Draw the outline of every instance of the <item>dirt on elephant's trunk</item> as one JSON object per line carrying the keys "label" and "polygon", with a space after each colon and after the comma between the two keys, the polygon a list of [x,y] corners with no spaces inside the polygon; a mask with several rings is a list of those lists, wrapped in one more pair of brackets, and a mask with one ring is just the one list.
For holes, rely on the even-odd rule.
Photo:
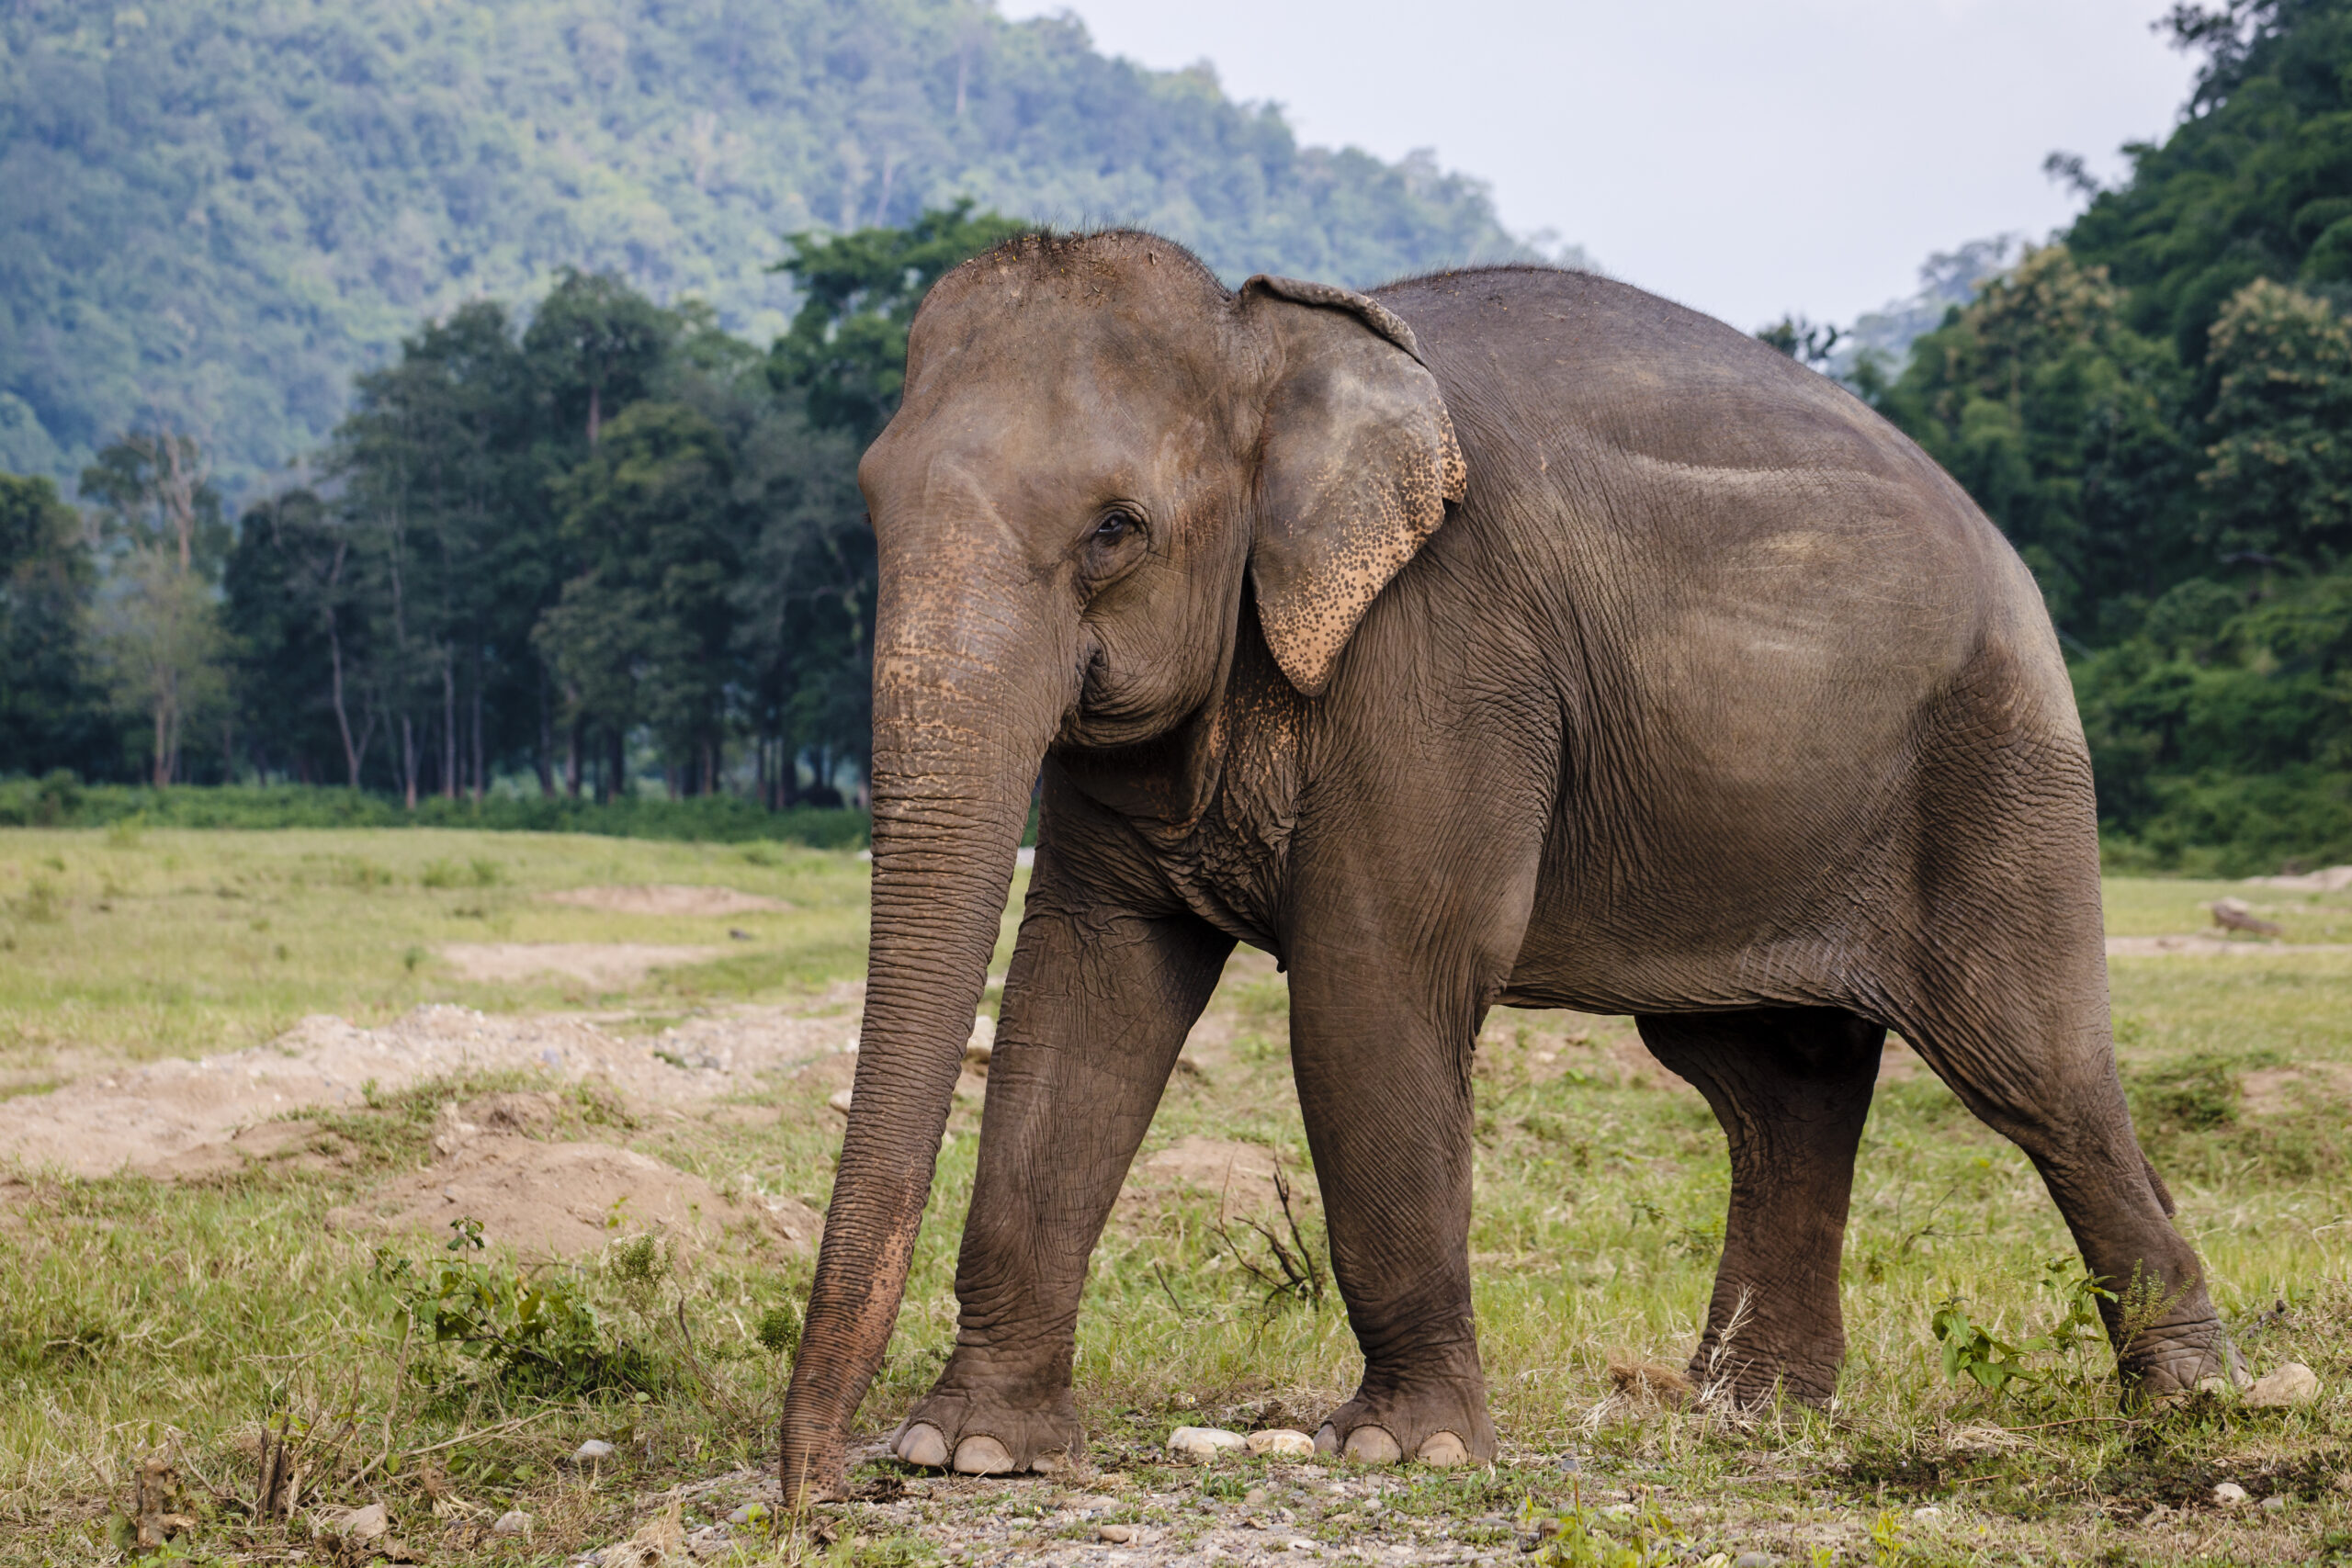
{"label": "dirt on elephant's trunk", "polygon": [[840,1481],[850,1425],[882,1359],[897,1316],[962,1057],[995,943],[1039,762],[1059,709],[1054,694],[1023,692],[1001,674],[1004,660],[973,656],[965,638],[959,653],[913,652],[902,639],[876,649],[872,931],[867,995],[850,1117],[782,1425],[781,1472],[786,1500],[823,1495]]}

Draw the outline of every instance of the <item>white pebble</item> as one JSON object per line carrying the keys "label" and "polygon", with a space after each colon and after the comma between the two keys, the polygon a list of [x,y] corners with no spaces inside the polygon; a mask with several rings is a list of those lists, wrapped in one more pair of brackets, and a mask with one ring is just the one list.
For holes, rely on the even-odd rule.
{"label": "white pebble", "polygon": [[1197,1461],[1207,1461],[1225,1452],[1246,1449],[1246,1439],[1239,1434],[1221,1428],[1200,1427],[1180,1427],[1171,1433],[1168,1442],[1168,1450],[1174,1456]]}
{"label": "white pebble", "polygon": [[845,1088],[829,1097],[827,1103],[834,1111],[845,1115],[851,1112],[854,1095],[854,1089]]}
{"label": "white pebble", "polygon": [[2283,1495],[2274,1495],[2264,1499],[2260,1505],[2265,1511],[2275,1513],[2283,1513],[2289,1506],[2289,1499]]}
{"label": "white pebble", "polygon": [[511,1510],[500,1516],[492,1527],[493,1533],[503,1535],[528,1535],[532,1523],[532,1515],[520,1510]]}
{"label": "white pebble", "polygon": [[2252,1407],[2288,1407],[2314,1402],[2320,1394],[2320,1382],[2311,1368],[2300,1362],[2288,1362],[2254,1382],[2245,1392],[2244,1403]]}
{"label": "white pebble", "polygon": [[1912,1518],[1924,1520],[1936,1518],[1941,1517],[1942,1511],[1939,1506],[1928,1505],[1912,1510]]}
{"label": "white pebble", "polygon": [[582,1442],[571,1456],[574,1462],[586,1463],[607,1459],[616,1451],[613,1444],[604,1440],[592,1438]]}
{"label": "white pebble", "polygon": [[2249,1495],[2244,1487],[2234,1483],[2223,1482],[2216,1485],[2212,1490],[2211,1495],[2214,1502],[2223,1507],[2235,1507],[2246,1503]]}
{"label": "white pebble", "polygon": [[1136,1539],[1137,1533],[1133,1526],[1121,1524],[1106,1524],[1098,1527],[1097,1535],[1102,1541],[1115,1544],[1132,1543]]}

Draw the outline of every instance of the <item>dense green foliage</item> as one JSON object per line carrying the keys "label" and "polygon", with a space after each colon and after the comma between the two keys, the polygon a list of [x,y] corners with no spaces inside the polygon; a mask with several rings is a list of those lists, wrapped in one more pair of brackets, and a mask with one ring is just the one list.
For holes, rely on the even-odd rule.
{"label": "dense green foliage", "polygon": [[2207,56],[2188,115],[2162,146],[2135,146],[2132,179],[2097,196],[2071,231],[1995,280],[1917,342],[1899,375],[1864,362],[1854,383],[1952,472],[2015,542],[2040,581],[2073,661],[2111,845],[2133,863],[2176,864],[2191,845],[2225,869],[2266,868],[2286,861],[2352,859],[2352,4],[2345,0],[2231,0],[2217,11],[2182,6],[2168,18],[2179,40]]}
{"label": "dense green foliage", "polygon": [[1233,104],[1204,69],[1159,73],[1101,55],[1073,18],[1009,23],[978,0],[18,0],[0,15],[0,468],[70,479],[123,430],[169,427],[200,435],[232,493],[316,446],[344,414],[354,373],[387,363],[415,322],[479,299],[532,299],[567,266],[616,276],[660,302],[702,298],[728,329],[764,344],[786,329],[796,293],[770,270],[779,234],[900,226],[957,197],[1036,220],[1141,222],[1190,245],[1232,278],[1260,268],[1357,283],[1474,257],[1525,254],[1498,225],[1482,187],[1417,156],[1399,164],[1299,146],[1276,109]]}

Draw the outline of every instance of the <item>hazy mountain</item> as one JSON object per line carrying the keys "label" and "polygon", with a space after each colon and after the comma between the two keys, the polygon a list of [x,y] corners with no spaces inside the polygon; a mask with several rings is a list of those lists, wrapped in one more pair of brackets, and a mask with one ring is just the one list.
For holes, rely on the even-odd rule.
{"label": "hazy mountain", "polygon": [[201,435],[232,482],[311,450],[345,409],[353,371],[378,362],[424,318],[480,295],[528,299],[562,265],[616,270],[659,298],[704,297],[729,328],[762,339],[783,326],[790,293],[766,268],[794,231],[902,220],[960,194],[1001,211],[1066,223],[1141,222],[1190,244],[1230,277],[1263,267],[1361,285],[1417,267],[1529,254],[1498,224],[1484,186],[1417,154],[1399,163],[1300,146],[1276,110],[1232,103],[1206,71],[1156,73],[1098,53],[1074,20],[1010,22],[970,0],[15,0],[0,25],[0,468],[74,475],[94,446],[131,425],[165,423]]}

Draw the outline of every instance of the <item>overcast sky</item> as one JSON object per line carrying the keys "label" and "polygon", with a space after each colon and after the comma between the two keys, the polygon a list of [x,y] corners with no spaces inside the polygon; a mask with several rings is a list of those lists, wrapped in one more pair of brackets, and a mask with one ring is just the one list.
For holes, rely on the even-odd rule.
{"label": "overcast sky", "polygon": [[2051,150],[2081,152],[2101,176],[2119,172],[2122,142],[2160,139],[2176,119],[2193,66],[2149,29],[2164,0],[1639,0],[1639,4],[1512,0],[999,0],[1011,17],[1074,10],[1103,50],[1162,69],[1209,60],[1233,97],[1278,102],[1307,142],[1359,145],[1387,158],[1431,146],[1443,164],[1490,181],[1503,221],[1519,232],[1552,228],[1613,274],[1751,329],[1793,310],[1840,322],[1912,289],[1922,259],[1969,239],[2012,231],[2041,240],[2079,204],[2040,172]]}

